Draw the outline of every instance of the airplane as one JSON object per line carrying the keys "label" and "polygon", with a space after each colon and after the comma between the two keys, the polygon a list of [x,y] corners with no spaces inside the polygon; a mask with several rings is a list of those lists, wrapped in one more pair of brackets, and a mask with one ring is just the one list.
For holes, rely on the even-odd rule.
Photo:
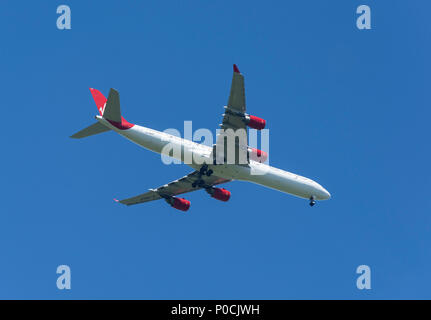
{"label": "airplane", "polygon": [[[314,206],[317,200],[326,200],[331,198],[330,193],[318,183],[305,177],[270,166],[264,163],[268,157],[267,153],[247,145],[247,136],[243,139],[237,139],[233,145],[235,155],[246,152],[246,160],[240,163],[236,157],[233,162],[226,162],[226,156],[230,149],[225,147],[227,138],[222,135],[217,136],[217,143],[211,147],[155,130],[130,123],[123,118],[121,114],[119,92],[111,88],[107,100],[99,90],[89,88],[100,114],[95,116],[97,122],[71,136],[71,138],[79,139],[108,131],[114,131],[131,141],[148,150],[161,154],[168,143],[182,151],[179,155],[173,152],[172,157],[184,162],[185,157],[193,155],[191,163],[187,163],[194,171],[183,177],[139,195],[129,198],[115,201],[128,206],[160,199],[164,200],[175,209],[186,211],[190,208],[190,201],[178,196],[186,193],[203,189],[212,197],[221,201],[228,201],[231,196],[230,191],[215,186],[232,181],[237,180],[250,182],[309,200],[309,205]],[[262,130],[266,125],[266,120],[246,113],[244,77],[234,63],[230,94],[221,125],[222,129],[228,131],[242,130],[247,134],[247,126],[257,130]]]}

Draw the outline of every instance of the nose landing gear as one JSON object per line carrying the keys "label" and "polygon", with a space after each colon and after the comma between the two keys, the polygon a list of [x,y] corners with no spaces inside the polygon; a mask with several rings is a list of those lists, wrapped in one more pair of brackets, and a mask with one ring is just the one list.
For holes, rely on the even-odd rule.
{"label": "nose landing gear", "polygon": [[311,196],[310,199],[310,203],[309,204],[311,207],[315,205],[316,202],[314,196]]}

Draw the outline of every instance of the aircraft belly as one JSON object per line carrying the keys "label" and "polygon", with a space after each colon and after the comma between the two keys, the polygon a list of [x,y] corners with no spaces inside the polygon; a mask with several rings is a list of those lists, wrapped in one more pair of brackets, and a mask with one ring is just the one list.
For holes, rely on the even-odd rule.
{"label": "aircraft belly", "polygon": [[118,132],[131,141],[145,148],[157,153],[161,153],[165,145],[169,143],[168,141],[164,141],[158,136],[154,134],[150,131],[146,131],[143,127],[135,126],[133,128],[123,131]]}
{"label": "aircraft belly", "polygon": [[171,135],[135,125],[134,127],[128,130],[119,131],[124,137],[141,146],[152,151],[160,154],[164,152],[171,157],[190,165],[196,165],[199,167],[204,163],[210,163],[211,161],[210,156],[211,148],[206,146],[200,145],[191,141],[185,140]]}
{"label": "aircraft belly", "polygon": [[282,177],[278,175],[271,173],[261,176],[255,176],[250,181],[267,187],[273,189],[294,195],[299,197],[308,199],[313,193],[313,188],[306,184],[295,180],[288,177]]}
{"label": "aircraft belly", "polygon": [[213,166],[219,169],[213,169],[217,174],[219,176],[226,178],[251,182],[273,189],[307,199],[309,199],[312,195],[316,195],[317,190],[312,181],[308,179],[304,181],[303,178],[292,173],[264,165],[260,165],[256,168],[252,163],[251,166],[229,165]]}

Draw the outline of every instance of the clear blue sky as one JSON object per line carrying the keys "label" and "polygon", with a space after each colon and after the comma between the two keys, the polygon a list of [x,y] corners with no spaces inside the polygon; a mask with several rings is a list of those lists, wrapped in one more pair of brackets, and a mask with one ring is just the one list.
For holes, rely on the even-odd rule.
{"label": "clear blue sky", "polygon": [[[0,5],[1,134],[0,298],[28,298],[259,299],[320,298],[326,299],[431,298],[431,225],[429,124],[430,120],[430,3],[422,1],[230,1],[67,1],[2,1]],[[189,173],[187,165],[165,166],[158,155],[136,146],[112,132],[77,141],[68,136],[93,122],[97,110],[88,88],[95,87],[107,94],[111,86],[120,90],[123,114],[131,122],[156,129],[183,128],[183,120],[192,120],[194,128],[217,128],[228,96],[234,62],[246,77],[247,111],[266,119],[270,133],[271,165],[315,179],[329,190],[333,198],[310,208],[307,201],[251,184],[236,182],[226,185],[233,195],[229,203],[217,202],[202,191],[186,195],[193,205],[185,215],[161,201],[130,207],[120,206],[111,200],[135,195]],[[72,268],[72,290],[62,292],[56,288],[56,268],[63,263]],[[356,27],[356,9],[361,3],[370,5],[372,12],[372,30],[359,31]],[[356,268],[363,263],[371,267],[372,290],[360,292],[356,287]],[[72,30],[61,31],[56,28],[57,5],[68,4],[72,11]]]}

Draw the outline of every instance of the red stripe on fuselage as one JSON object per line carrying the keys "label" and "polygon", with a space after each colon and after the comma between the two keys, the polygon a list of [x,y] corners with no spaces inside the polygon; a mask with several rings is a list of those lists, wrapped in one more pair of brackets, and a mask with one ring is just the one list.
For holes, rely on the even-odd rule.
{"label": "red stripe on fuselage", "polygon": [[113,121],[106,119],[110,124],[117,128],[121,130],[126,130],[131,128],[135,125],[126,121],[122,116],[121,119],[121,123]]}

